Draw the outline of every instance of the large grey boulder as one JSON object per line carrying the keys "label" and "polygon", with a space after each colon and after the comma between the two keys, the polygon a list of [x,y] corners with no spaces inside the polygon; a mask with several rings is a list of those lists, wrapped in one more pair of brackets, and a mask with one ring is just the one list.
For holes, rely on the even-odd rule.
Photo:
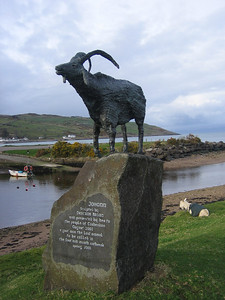
{"label": "large grey boulder", "polygon": [[161,218],[162,196],[161,188],[163,167],[162,162],[142,155],[114,154],[94,162],[87,162],[79,173],[72,188],[54,203],[51,214],[51,230],[48,245],[43,255],[43,262],[46,273],[44,285],[46,289],[68,289],[102,291],[113,290],[120,293],[127,290],[144,277],[145,272],[152,268],[154,261],[158,243],[158,232]]}

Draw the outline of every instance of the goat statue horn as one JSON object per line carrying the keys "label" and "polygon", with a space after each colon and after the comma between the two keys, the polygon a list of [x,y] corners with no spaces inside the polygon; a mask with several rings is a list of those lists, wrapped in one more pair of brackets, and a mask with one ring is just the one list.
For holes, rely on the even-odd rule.
{"label": "goat statue horn", "polygon": [[92,59],[88,58],[89,66],[88,72],[90,73],[92,65],[91,60]]}
{"label": "goat statue horn", "polygon": [[100,55],[105,58],[112,62],[119,70],[119,65],[117,63],[112,57],[113,56],[111,56],[105,52],[101,50],[95,50],[93,51],[88,53],[83,57],[82,57],[81,61],[82,65],[86,60],[89,60],[89,64],[90,64],[89,68],[89,72],[90,72],[91,66],[90,57],[94,56],[95,55]]}

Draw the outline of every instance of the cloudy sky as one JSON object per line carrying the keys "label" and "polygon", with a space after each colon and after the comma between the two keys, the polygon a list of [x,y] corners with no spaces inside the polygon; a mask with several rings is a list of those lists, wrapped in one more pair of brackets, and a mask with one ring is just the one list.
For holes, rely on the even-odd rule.
{"label": "cloudy sky", "polygon": [[120,66],[119,70],[106,60],[98,56],[92,58],[92,72],[102,72],[117,78],[126,79],[141,86],[147,99],[146,116],[145,122],[182,133],[195,133],[204,131],[225,130],[225,0],[219,0],[75,0],[0,0],[0,28],[1,32],[0,47],[0,114],[8,114],[12,115],[24,113],[55,114],[69,116],[88,116],[87,110],[81,99],[68,83],[63,84],[61,76],[56,76],[54,66],[68,61],[78,52],[87,52],[97,49],[101,49],[111,54]]}

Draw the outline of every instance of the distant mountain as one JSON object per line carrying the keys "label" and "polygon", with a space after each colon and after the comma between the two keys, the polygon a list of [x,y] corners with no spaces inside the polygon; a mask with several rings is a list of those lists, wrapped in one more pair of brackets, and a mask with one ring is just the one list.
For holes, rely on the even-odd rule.
{"label": "distant mountain", "polygon": [[[31,113],[26,114],[12,115],[0,115],[0,137],[7,138],[14,138],[12,137],[22,138],[26,137],[30,140],[45,139],[47,140],[52,139],[62,139],[63,136],[76,135],[76,139],[87,139],[92,138],[93,132],[92,134],[93,123],[92,119],[85,117],[71,116],[73,117],[67,117],[55,115],[48,115],[44,114],[42,115]],[[145,136],[168,135],[175,135],[176,133],[167,130],[153,125],[144,124],[144,132]],[[127,123],[127,130],[128,136],[138,136],[138,131],[137,126],[134,121]],[[122,136],[122,135],[119,125],[117,128],[117,137]],[[100,136],[103,137],[107,137],[107,136],[103,129]]]}

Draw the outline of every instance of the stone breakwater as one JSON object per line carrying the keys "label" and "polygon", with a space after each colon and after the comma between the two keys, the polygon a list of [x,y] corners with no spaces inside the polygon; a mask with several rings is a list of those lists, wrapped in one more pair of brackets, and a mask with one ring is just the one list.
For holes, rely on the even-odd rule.
{"label": "stone breakwater", "polygon": [[189,143],[181,143],[178,145],[162,145],[158,147],[153,147],[146,150],[146,154],[154,158],[160,159],[164,161],[170,161],[174,159],[183,158],[187,156],[189,156],[193,154],[203,154],[216,151],[216,152],[221,151],[225,151],[225,143],[221,141],[219,142],[201,142],[193,144],[193,143],[187,144]]}

